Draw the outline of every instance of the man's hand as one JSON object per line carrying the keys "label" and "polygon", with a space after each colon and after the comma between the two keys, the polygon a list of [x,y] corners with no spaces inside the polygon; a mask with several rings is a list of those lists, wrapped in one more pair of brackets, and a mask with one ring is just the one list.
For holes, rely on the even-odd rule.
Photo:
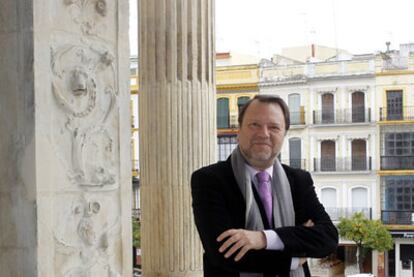
{"label": "man's hand", "polygon": [[308,227],[313,227],[314,226],[314,222],[310,219],[308,221],[303,224],[303,226]]}
{"label": "man's hand", "polygon": [[[251,249],[255,249],[257,250],[265,248],[267,243],[265,234],[261,231],[251,231],[243,229],[229,229],[221,234],[217,239],[218,242],[225,240],[221,247],[218,249],[221,253],[225,252],[224,257],[228,258],[238,250],[240,250],[236,256],[234,261],[238,261]],[[232,247],[229,249],[230,245]]]}

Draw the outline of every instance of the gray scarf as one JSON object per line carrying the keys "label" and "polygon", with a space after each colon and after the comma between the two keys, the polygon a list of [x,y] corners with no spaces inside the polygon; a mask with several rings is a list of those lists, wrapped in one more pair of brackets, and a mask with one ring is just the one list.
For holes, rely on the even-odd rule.
{"label": "gray scarf", "polygon": [[[295,225],[295,215],[289,182],[285,172],[278,159],[276,159],[273,168],[272,187],[273,209],[273,217],[275,228]],[[245,228],[248,230],[264,230],[264,227],[259,209],[254,197],[250,175],[246,167],[246,162],[240,151],[239,146],[231,153],[231,161],[233,172],[239,187],[245,200],[246,205],[245,222]],[[291,271],[290,276],[293,277],[303,277],[304,275],[303,268],[300,266],[297,270]],[[239,277],[256,277],[263,276],[263,274],[257,273],[241,273]]]}

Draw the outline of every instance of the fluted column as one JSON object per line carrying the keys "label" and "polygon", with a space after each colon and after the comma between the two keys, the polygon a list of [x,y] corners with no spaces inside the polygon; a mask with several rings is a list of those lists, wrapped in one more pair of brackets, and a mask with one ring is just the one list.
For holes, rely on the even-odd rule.
{"label": "fluted column", "polygon": [[216,127],[214,65],[214,0],[139,0],[139,49],[140,103],[140,156],[142,191],[142,255],[144,276],[202,276],[202,247],[194,225],[191,206],[190,176],[195,169],[215,161],[216,149]]}

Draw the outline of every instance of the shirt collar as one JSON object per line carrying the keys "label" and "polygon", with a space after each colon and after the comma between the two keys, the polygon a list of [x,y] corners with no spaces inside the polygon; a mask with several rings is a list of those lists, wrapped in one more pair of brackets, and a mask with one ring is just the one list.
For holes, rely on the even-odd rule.
{"label": "shirt collar", "polygon": [[[257,180],[256,178],[256,174],[261,171],[254,168],[247,164],[246,163],[246,167],[248,172],[250,176],[250,178],[255,184],[259,182]],[[272,179],[273,175],[273,166],[271,166],[265,169],[265,171],[270,175],[270,179]]]}

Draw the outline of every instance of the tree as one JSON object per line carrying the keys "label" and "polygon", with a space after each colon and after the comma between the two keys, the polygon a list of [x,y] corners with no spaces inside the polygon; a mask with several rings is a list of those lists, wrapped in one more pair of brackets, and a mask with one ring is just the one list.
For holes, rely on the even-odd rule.
{"label": "tree", "polygon": [[354,214],[351,218],[341,218],[338,227],[340,236],[346,239],[354,241],[356,243],[358,251],[358,262],[360,273],[363,269],[363,263],[368,250],[376,250],[380,252],[388,251],[393,248],[393,241],[389,232],[380,220],[370,220],[365,217],[363,213],[359,212]]}
{"label": "tree", "polygon": [[133,226],[133,246],[136,248],[140,248],[141,237],[140,230],[140,222],[138,220],[134,219],[133,220],[132,222]]}

